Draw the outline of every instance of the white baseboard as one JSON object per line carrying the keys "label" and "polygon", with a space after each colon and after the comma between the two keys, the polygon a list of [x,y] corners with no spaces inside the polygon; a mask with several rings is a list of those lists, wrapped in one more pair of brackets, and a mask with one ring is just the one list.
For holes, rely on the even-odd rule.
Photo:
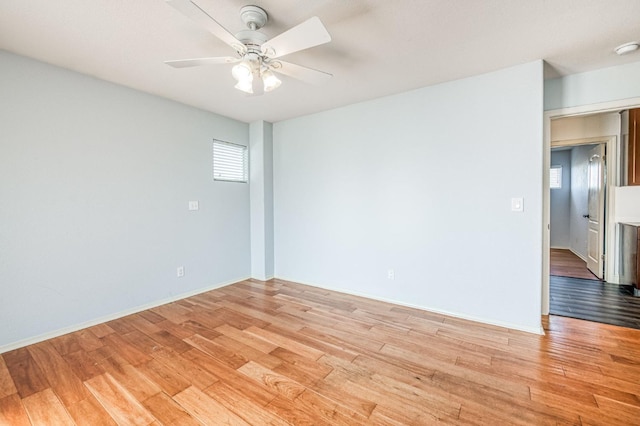
{"label": "white baseboard", "polygon": [[202,288],[145,304],[94,319],[81,323],[73,325],[21,340],[0,346],[0,354],[16,349],[81,330],[92,326],[110,321],[143,311],[154,308],[158,306],[170,303],[233,284],[242,281],[249,279],[251,277],[245,277],[226,282],[215,284]]}
{"label": "white baseboard", "polygon": [[582,260],[586,262],[587,262],[587,260],[585,256],[577,252],[570,248],[569,249],[571,252]]}
{"label": "white baseboard", "polygon": [[267,277],[259,277],[261,278],[255,277],[251,277],[251,279],[260,281],[265,282],[271,280],[275,278],[274,276],[269,276]]}
{"label": "white baseboard", "polygon": [[545,334],[542,324],[538,327],[524,327],[520,325],[498,321],[495,321],[484,318],[477,317],[435,308],[416,305],[395,300],[347,290],[314,283],[305,282],[297,280],[280,277],[275,278],[314,287],[337,292],[393,304],[406,307],[413,308],[428,312],[440,314],[452,317],[480,323],[485,324],[541,335]]}
{"label": "white baseboard", "polygon": [[[230,281],[216,284],[177,295],[172,297],[159,300],[122,311],[104,316],[88,321],[59,329],[15,342],[0,346],[0,354],[16,349],[87,328],[99,324],[114,320],[119,318],[180,300],[246,280],[252,277],[244,277]],[[358,292],[354,292],[339,288],[282,277],[277,277],[277,279],[293,282],[342,293],[416,309],[485,324],[541,335],[545,335],[543,327],[526,327],[516,324],[491,320],[436,308],[416,305],[392,299],[374,296]]]}

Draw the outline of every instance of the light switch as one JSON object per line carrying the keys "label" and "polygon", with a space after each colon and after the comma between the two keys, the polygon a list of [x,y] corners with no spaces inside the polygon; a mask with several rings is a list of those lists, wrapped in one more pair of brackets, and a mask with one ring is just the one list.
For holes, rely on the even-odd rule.
{"label": "light switch", "polygon": [[523,198],[511,198],[511,211],[518,212],[523,212],[524,208],[523,203]]}
{"label": "light switch", "polygon": [[189,201],[188,205],[188,209],[191,211],[194,211],[199,210],[199,202],[197,201]]}

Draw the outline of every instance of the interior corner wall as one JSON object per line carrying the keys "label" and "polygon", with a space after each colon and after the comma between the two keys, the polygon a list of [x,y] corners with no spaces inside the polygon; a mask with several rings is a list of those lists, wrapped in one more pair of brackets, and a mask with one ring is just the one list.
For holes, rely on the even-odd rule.
{"label": "interior corner wall", "polygon": [[250,190],[251,244],[251,277],[256,279],[265,281],[274,277],[273,236],[273,124],[263,121],[257,121],[250,124]]}
{"label": "interior corner wall", "polygon": [[[212,181],[212,138],[248,145],[249,128],[247,124],[9,53],[0,51],[0,117],[2,122],[0,152],[0,351],[88,323],[249,277],[250,273],[249,192],[247,184]],[[188,202],[198,200],[200,210],[188,212]],[[185,266],[185,277],[177,278],[176,267]]]}
{"label": "interior corner wall", "polygon": [[[274,213],[276,276],[282,278],[519,329],[540,332],[541,303],[543,146],[543,68],[541,60],[496,72],[429,87],[274,124]],[[524,197],[524,213],[511,212],[511,197]],[[393,269],[394,279],[388,279],[388,271]]]}

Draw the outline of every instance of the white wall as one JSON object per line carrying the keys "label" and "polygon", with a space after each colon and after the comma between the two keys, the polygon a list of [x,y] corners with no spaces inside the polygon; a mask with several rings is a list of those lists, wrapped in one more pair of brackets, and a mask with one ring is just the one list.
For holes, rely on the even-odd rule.
{"label": "white wall", "polygon": [[[215,138],[247,145],[249,125],[4,52],[0,52],[0,118],[1,126],[0,156],[0,351],[37,337],[192,292],[250,276],[249,223],[249,185],[212,181],[211,142]],[[187,211],[188,200],[199,200],[200,211]],[[176,266],[185,265],[185,277],[176,278]]]}
{"label": "white wall", "polygon": [[568,249],[570,246],[570,208],[571,186],[571,150],[551,151],[551,166],[561,166],[562,170],[562,181],[561,188],[550,189],[551,204],[550,227],[551,225],[550,239],[552,248],[557,248]]}
{"label": "white wall", "polygon": [[[276,277],[289,279],[531,331],[540,331],[540,313],[542,238],[542,65],[541,61],[274,124],[274,197]],[[524,197],[525,213],[510,212],[510,197]],[[387,280],[387,269],[395,270],[395,280]]]}
{"label": "white wall", "polygon": [[625,186],[615,188],[615,215],[616,213],[615,222],[640,222],[640,186]]}
{"label": "white wall", "polygon": [[593,71],[566,76],[561,78],[546,80],[544,84],[544,110],[552,110],[594,104],[631,98],[640,97],[640,61],[634,63],[601,69]]}

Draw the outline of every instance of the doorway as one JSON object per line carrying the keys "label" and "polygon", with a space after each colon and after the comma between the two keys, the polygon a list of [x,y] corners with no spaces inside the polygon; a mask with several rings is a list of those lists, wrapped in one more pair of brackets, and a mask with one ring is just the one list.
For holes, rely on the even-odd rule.
{"label": "doorway", "polygon": [[[606,233],[604,277],[606,281],[588,280],[573,278],[554,277],[550,275],[550,189],[549,174],[545,172],[544,189],[544,215],[543,254],[542,314],[547,315],[551,313],[629,327],[640,328],[640,300],[630,295],[627,286],[618,285],[618,241],[616,218],[624,209],[616,210],[616,196],[620,185],[623,181],[619,175],[624,168],[619,159],[623,152],[621,147],[623,139],[620,124],[610,128],[610,132],[601,130],[607,127],[588,125],[569,127],[583,134],[575,139],[585,138],[584,143],[605,143],[607,152],[606,189],[611,193],[606,202],[605,229]],[[572,137],[566,137],[567,123],[573,124],[594,118],[598,120],[619,116],[621,111],[640,107],[640,98],[616,101],[599,104],[545,112],[544,155],[544,168],[548,171],[551,165],[552,140],[555,148],[559,140],[570,146]],[[594,129],[606,137],[593,136]],[[564,304],[562,298],[571,299],[571,304]],[[553,302],[554,312],[549,311]],[[556,298],[551,300],[552,293]],[[557,312],[565,308],[565,312]]]}
{"label": "doorway", "polygon": [[606,227],[604,226],[606,214],[606,187],[605,183],[606,169],[606,143],[587,143],[577,140],[557,144],[552,142],[551,152],[550,185],[550,275],[557,276],[600,280],[604,278]]}

